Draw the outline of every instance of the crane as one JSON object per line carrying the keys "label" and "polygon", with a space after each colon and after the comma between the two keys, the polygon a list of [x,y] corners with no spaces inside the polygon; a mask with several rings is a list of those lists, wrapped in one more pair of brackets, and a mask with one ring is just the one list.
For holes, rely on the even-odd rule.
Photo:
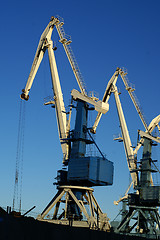
{"label": "crane", "polygon": [[[126,192],[125,196],[114,204],[118,204],[121,200],[123,202],[122,219],[115,231],[119,233],[121,232],[126,233],[130,233],[136,231],[138,236],[140,234],[145,234],[156,235],[160,229],[160,218],[157,207],[160,206],[160,186],[153,186],[152,173],[156,172],[156,170],[152,169],[152,163],[155,164],[151,157],[152,147],[154,142],[160,143],[159,138],[150,135],[156,126],[160,131],[159,125],[160,115],[153,119],[148,126],[142,113],[140,109],[140,106],[137,102],[135,95],[132,95],[132,91],[128,84],[128,81],[126,81],[125,73],[118,67],[116,71],[108,83],[106,90],[107,96],[105,100],[107,103],[112,92],[114,94],[119,120],[125,152],[127,160],[128,167],[132,178],[132,182]],[[118,75],[120,75],[131,98],[138,113],[146,131],[145,132],[140,130],[138,132],[141,138],[137,145],[137,147],[133,150],[129,134],[122,107],[120,100],[118,89],[116,85]],[[142,158],[138,163],[137,158],[137,153],[139,149],[143,144],[143,151]],[[92,130],[94,133],[97,126],[101,116],[101,114],[97,114],[97,117]],[[128,194],[129,189],[132,184],[136,192]],[[126,203],[128,203],[129,210],[126,212]]]}
{"label": "crane", "polygon": [[[156,172],[157,168],[153,170],[151,164],[155,166],[154,162],[151,157],[151,154],[153,142],[160,142],[159,138],[150,135],[156,126],[160,132],[159,122],[160,120],[160,115],[153,119],[148,126],[141,108],[134,91],[135,89],[131,87],[128,80],[126,71],[118,67],[115,72],[109,81],[106,88],[105,93],[103,97],[103,102],[108,103],[112,92],[114,95],[117,109],[120,125],[122,135],[122,139],[124,146],[128,167],[131,175],[132,181],[129,187],[126,192],[125,196],[121,198],[114,204],[118,204],[121,200],[123,202],[122,213],[122,219],[120,223],[115,230],[117,232],[132,233],[130,232],[135,231],[139,234],[144,234],[148,233],[151,235],[157,234],[160,229],[160,218],[157,207],[160,206],[160,186],[153,186],[152,173]],[[116,85],[117,81],[119,75],[120,75],[139,116],[145,129],[145,132],[140,130],[138,132],[141,138],[134,150],[133,149],[122,107],[120,100],[118,89]],[[102,115],[101,113],[98,113],[95,121],[93,126],[91,130],[92,133],[96,133],[96,130]],[[137,152],[143,144],[143,151],[142,158],[138,163],[137,158]],[[128,192],[133,183],[135,193],[128,194]],[[126,210],[126,204],[128,204],[129,210]]]}
{"label": "crane", "polygon": [[[41,214],[37,218],[38,220],[45,221],[56,222],[64,224],[86,226],[95,229],[100,229],[107,230],[111,228],[106,214],[102,212],[102,211],[93,194],[92,186],[103,186],[112,185],[113,181],[113,163],[106,158],[100,151],[101,156],[86,156],[86,144],[93,144],[97,147],[94,140],[89,133],[88,122],[88,114],[90,110],[89,105],[92,105],[98,113],[106,113],[109,109],[109,105],[107,102],[98,100],[94,96],[90,97],[88,96],[82,76],[70,45],[72,39],[66,35],[63,26],[64,22],[58,17],[52,17],[49,23],[40,38],[29,76],[25,87],[22,91],[21,98],[25,100],[29,100],[29,93],[35,77],[46,50],[48,50],[48,54],[53,88],[54,99],[51,103],[55,106],[57,121],[60,142],[63,154],[63,165],[65,169],[58,170],[57,175],[57,186],[58,192],[53,198]],[[54,28],[56,28],[60,39],[59,41],[63,46],[78,84],[80,91],[74,89],[70,92],[72,97],[68,120],[64,104],[62,91],[55,58],[53,44],[51,37]],[[70,129],[70,122],[73,105],[72,101],[76,101],[76,114],[75,125],[73,130]],[[51,219],[48,219],[48,214],[54,207],[54,212]],[[65,204],[63,212],[60,206],[61,202]],[[89,215],[86,206],[88,206],[90,210]],[[86,221],[82,221],[85,216]]]}

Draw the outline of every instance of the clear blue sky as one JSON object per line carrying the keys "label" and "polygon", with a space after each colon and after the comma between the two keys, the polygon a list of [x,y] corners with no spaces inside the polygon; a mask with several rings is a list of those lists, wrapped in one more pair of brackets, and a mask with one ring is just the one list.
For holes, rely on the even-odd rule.
{"label": "clear blue sky", "polygon": [[[125,67],[128,71],[128,78],[136,87],[136,93],[148,121],[149,122],[160,113],[159,104],[160,79],[159,74],[160,50],[160,0],[136,0],[132,1],[126,0],[87,0],[75,1],[71,0],[51,1],[15,1],[7,0],[1,3],[0,13],[1,45],[0,63],[1,89],[1,98],[0,105],[1,111],[0,164],[0,187],[1,195],[0,206],[12,205],[14,182],[17,140],[19,113],[19,106],[21,90],[25,86],[40,36],[52,16],[58,15],[64,18],[65,23],[64,27],[67,34],[72,36],[72,48],[87,86],[88,91],[93,90],[99,93],[99,98],[101,99],[108,81],[117,67]],[[22,209],[28,209],[34,205],[38,206],[35,211],[41,212],[56,192],[56,188],[52,184],[56,175],[57,170],[61,168],[62,156],[57,130],[55,113],[53,109],[43,106],[43,98],[51,94],[51,84],[48,59],[45,57],[36,77],[33,87],[30,93],[30,99],[26,104],[26,117],[23,176]],[[97,130],[97,143],[101,149],[114,164],[114,186],[95,188],[95,196],[103,210],[112,220],[118,212],[120,207],[113,206],[113,202],[123,195],[129,184],[129,173],[122,143],[113,142],[113,135],[120,132],[118,119],[113,96],[110,100],[110,110],[108,114],[104,115]],[[71,89],[78,87],[64,53],[61,45],[59,45],[56,54],[57,61],[66,107],[69,103]],[[133,145],[136,143],[137,129],[144,129],[128,96],[125,92],[123,84],[119,81],[118,85],[122,91],[121,98]],[[158,147],[155,157],[160,157],[160,148]],[[58,37],[55,30],[53,38],[57,41]]]}

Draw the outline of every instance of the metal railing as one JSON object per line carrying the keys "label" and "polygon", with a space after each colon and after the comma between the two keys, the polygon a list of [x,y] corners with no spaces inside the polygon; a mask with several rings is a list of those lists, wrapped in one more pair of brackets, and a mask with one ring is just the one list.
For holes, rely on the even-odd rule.
{"label": "metal railing", "polygon": [[57,31],[59,35],[60,39],[59,41],[62,43],[64,48],[69,61],[75,76],[81,91],[84,95],[87,95],[86,86],[86,85],[83,78],[77,62],[71,47],[69,44],[72,42],[71,37],[65,33],[63,26],[64,22],[58,16],[59,22],[55,24]]}
{"label": "metal railing", "polygon": [[137,111],[144,126],[147,131],[148,131],[148,125],[145,118],[144,114],[139,102],[137,97],[135,93],[134,92],[135,89],[132,86],[129,81],[127,76],[127,72],[126,69],[124,69],[120,71],[120,74],[126,88],[126,89],[128,92],[130,96]]}

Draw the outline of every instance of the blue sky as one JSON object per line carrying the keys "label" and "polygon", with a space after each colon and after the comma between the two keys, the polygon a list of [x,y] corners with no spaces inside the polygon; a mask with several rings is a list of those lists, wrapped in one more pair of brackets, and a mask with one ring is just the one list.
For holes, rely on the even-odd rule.
{"label": "blue sky", "polygon": [[[160,85],[159,70],[160,42],[160,17],[159,13],[160,5],[159,0],[142,0],[126,1],[111,0],[75,1],[71,0],[51,1],[6,1],[1,4],[0,14],[1,42],[1,56],[0,60],[1,72],[1,133],[0,142],[1,146],[0,157],[1,166],[0,174],[1,206],[12,205],[15,169],[20,99],[21,89],[25,86],[40,36],[52,16],[58,15],[64,18],[64,31],[72,37],[72,48],[89,91],[93,90],[99,93],[99,98],[102,98],[107,83],[117,67],[125,67],[128,71],[128,77],[131,83],[135,84],[137,96],[149,123],[153,118],[159,114],[159,95]],[[52,184],[56,175],[57,170],[61,168],[62,154],[58,136],[55,113],[50,107],[43,106],[43,99],[52,93],[49,67],[47,56],[45,56],[30,93],[30,100],[25,104],[26,108],[25,140],[24,151],[23,176],[22,209],[28,209],[34,205],[38,206],[35,211],[40,213],[56,192],[56,188]],[[113,220],[120,208],[113,205],[113,201],[119,199],[127,189],[130,179],[122,143],[113,142],[113,135],[120,132],[118,119],[113,95],[110,100],[110,111],[102,118],[97,131],[96,141],[100,148],[114,164],[115,169],[113,186],[95,188],[95,196],[104,212]],[[65,105],[69,105],[70,91],[74,88],[78,88],[62,47],[58,42],[57,34],[54,30],[53,40],[57,41],[58,49],[55,53],[64,96]],[[137,129],[144,129],[120,79],[118,85],[122,93],[120,97],[133,144],[136,144],[137,134]],[[156,158],[160,157],[160,146],[154,152]]]}

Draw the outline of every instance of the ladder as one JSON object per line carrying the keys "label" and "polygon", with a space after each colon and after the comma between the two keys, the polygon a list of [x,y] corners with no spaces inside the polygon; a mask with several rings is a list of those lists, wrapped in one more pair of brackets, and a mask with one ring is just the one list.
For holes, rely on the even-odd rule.
{"label": "ladder", "polygon": [[80,70],[75,57],[71,47],[70,44],[72,41],[70,36],[66,34],[63,27],[64,21],[59,16],[58,19],[57,23],[55,23],[56,28],[60,38],[59,42],[61,42],[62,43],[67,56],[73,71],[79,86],[81,91],[84,95],[87,95],[86,86]]}
{"label": "ladder", "polygon": [[127,71],[126,70],[122,70],[121,68],[120,73],[120,75],[129,94],[136,109],[144,126],[147,132],[148,130],[148,125],[146,121],[141,107],[137,97],[135,93],[134,92],[135,89],[133,88],[128,79],[127,75]]}

